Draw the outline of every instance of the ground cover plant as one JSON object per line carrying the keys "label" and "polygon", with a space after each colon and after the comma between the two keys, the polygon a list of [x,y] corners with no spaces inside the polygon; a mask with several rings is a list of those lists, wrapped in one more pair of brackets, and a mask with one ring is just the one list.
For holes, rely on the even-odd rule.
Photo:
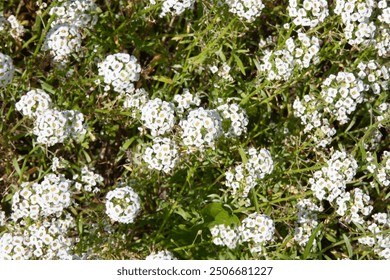
{"label": "ground cover plant", "polygon": [[382,0],[291,0],[287,1],[255,0],[52,0],[0,0],[0,259],[390,259],[390,215],[389,211],[390,165],[389,73],[390,69],[390,2]]}

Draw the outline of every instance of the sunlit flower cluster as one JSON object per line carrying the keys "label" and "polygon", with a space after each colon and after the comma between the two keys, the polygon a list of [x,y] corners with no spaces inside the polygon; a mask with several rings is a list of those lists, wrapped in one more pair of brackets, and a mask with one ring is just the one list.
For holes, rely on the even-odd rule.
{"label": "sunlit flower cluster", "polygon": [[161,250],[163,251],[154,252],[148,255],[145,259],[146,260],[175,260],[177,259],[170,251],[166,250]]}
{"label": "sunlit flower cluster", "polygon": [[315,197],[320,200],[326,200],[332,202],[338,198],[343,196],[346,188],[346,184],[352,181],[353,177],[355,176],[358,165],[355,159],[344,151],[335,151],[324,167],[314,173],[313,177],[309,179],[310,185]]}
{"label": "sunlit flower cluster", "polygon": [[[380,257],[384,259],[390,260],[390,236],[389,232],[390,226],[390,218],[389,214],[383,213],[377,213],[371,216],[374,221],[369,224],[367,228],[368,230],[374,236],[367,236],[359,238],[358,241],[360,243],[371,247],[374,252]],[[385,230],[388,233],[384,233]]]}
{"label": "sunlit flower cluster", "polygon": [[239,230],[242,243],[248,243],[249,248],[252,253],[259,253],[263,251],[263,247],[265,243],[272,240],[275,230],[275,226],[273,220],[265,214],[252,213],[241,222],[241,226],[239,226]]}
{"label": "sunlit flower cluster", "polygon": [[[317,226],[318,226],[318,217],[317,213],[324,211],[322,207],[315,204],[309,199],[302,199],[297,203],[295,207],[298,211],[296,225],[295,223],[294,239],[301,247],[305,247]],[[313,241],[313,247],[315,247],[317,241],[315,238]],[[318,235],[321,233],[319,232],[316,234]]]}
{"label": "sunlit flower cluster", "polygon": [[366,91],[371,90],[374,94],[379,95],[383,91],[388,90],[389,74],[389,68],[385,66],[381,66],[379,63],[374,60],[370,60],[368,63],[360,62],[357,67],[360,71],[358,74],[358,78],[364,82]]}
{"label": "sunlit flower cluster", "polygon": [[240,241],[240,236],[237,227],[231,227],[223,224],[219,224],[212,227],[210,230],[212,236],[212,240],[215,245],[228,247],[230,249],[234,249]]}
{"label": "sunlit flower cluster", "polygon": [[372,43],[375,35],[376,27],[374,21],[371,21],[371,17],[374,11],[376,5],[376,1],[372,0],[363,1],[349,0],[337,0],[335,10],[334,8],[334,13],[341,16],[341,19],[344,25],[344,35],[350,45],[357,45],[361,44],[366,45]]}
{"label": "sunlit flower cluster", "polygon": [[[245,110],[235,103],[226,103],[216,107],[222,118],[222,128],[223,126],[225,136],[230,137],[235,137],[243,135],[241,134],[246,134],[247,128],[249,121]],[[225,124],[227,124],[227,129],[225,129]]]}
{"label": "sunlit flower cluster", "polygon": [[378,183],[382,186],[386,186],[384,187],[390,186],[390,152],[388,151],[384,151],[382,160],[379,165],[377,169],[376,175]]}
{"label": "sunlit flower cluster", "polygon": [[190,111],[186,119],[180,119],[179,126],[181,127],[182,131],[181,137],[184,145],[190,148],[194,148],[202,151],[206,147],[214,147],[216,139],[222,134],[222,124],[220,116],[216,110],[206,110],[201,107],[200,108],[194,109]]}
{"label": "sunlit flower cluster", "polygon": [[170,131],[173,127],[175,123],[174,107],[173,103],[163,101],[158,98],[149,100],[142,108],[141,111],[141,121],[143,122],[144,126],[151,130],[151,135],[153,136],[162,135]]}
{"label": "sunlit flower cluster", "polygon": [[253,21],[258,17],[260,16],[263,9],[265,7],[261,0],[227,0],[223,1],[229,6],[229,11],[233,13],[238,15],[238,17],[248,22],[252,22]]}
{"label": "sunlit flower cluster", "polygon": [[15,39],[20,40],[22,36],[23,36],[25,32],[25,28],[23,26],[14,15],[12,15],[8,17],[7,20],[11,26],[10,35]]}
{"label": "sunlit flower cluster", "polygon": [[352,191],[343,193],[341,196],[337,197],[336,202],[338,206],[337,211],[336,211],[338,215],[343,216],[342,218],[345,222],[349,223],[353,222],[357,224],[363,224],[364,218],[370,214],[374,206],[369,205],[370,201],[370,196],[366,194],[359,188],[354,188]]}
{"label": "sunlit flower cluster", "polygon": [[174,141],[168,138],[155,137],[153,140],[152,146],[147,148],[146,149],[143,156],[144,161],[147,163],[150,169],[155,169],[167,173],[171,171],[175,167],[179,160],[178,153],[178,149]]}
{"label": "sunlit flower cluster", "polygon": [[15,69],[12,59],[9,56],[2,53],[0,53],[0,87],[4,87],[7,85],[11,82],[14,75]]}
{"label": "sunlit flower cluster", "polygon": [[[160,14],[160,17],[166,16],[167,14],[174,15],[181,15],[184,11],[188,9],[192,9],[195,2],[195,0],[163,0],[162,6],[162,10]],[[151,4],[155,4],[157,2],[154,0],[150,0]]]}
{"label": "sunlit flower cluster", "polygon": [[98,74],[104,78],[104,82],[107,86],[107,91],[111,87],[115,92],[120,93],[132,93],[134,90],[134,86],[133,82],[135,82],[139,80],[141,69],[140,65],[135,57],[126,53],[117,53],[112,55],[108,55],[102,62],[98,63]]}
{"label": "sunlit flower cluster", "polygon": [[229,169],[225,174],[226,179],[225,184],[227,186],[228,190],[232,194],[233,198],[243,198],[246,206],[250,205],[250,201],[247,198],[251,189],[258,185],[258,180],[263,179],[267,174],[271,174],[274,168],[273,163],[272,157],[267,149],[263,148],[258,151],[254,148],[249,148],[247,162],[238,164],[233,168]]}
{"label": "sunlit flower cluster", "polygon": [[72,185],[72,181],[68,180],[62,175],[48,174],[41,183],[32,183],[26,182],[21,184],[21,189],[14,194],[12,200],[12,213],[11,218],[15,221],[28,217],[34,220],[36,220],[41,217],[46,217],[52,215],[58,216],[62,214],[63,210],[72,204],[71,193],[70,189]]}
{"label": "sunlit flower cluster", "polygon": [[76,174],[73,178],[74,181],[76,181],[74,185],[77,190],[82,190],[86,192],[91,192],[96,193],[100,191],[99,186],[100,185],[102,185],[103,181],[103,177],[99,174],[92,172],[94,171],[90,169],[86,166],[81,167],[81,174],[80,176]]}
{"label": "sunlit flower cluster", "polygon": [[125,186],[123,187],[119,187],[107,193],[106,198],[106,213],[112,220],[117,222],[126,224],[133,223],[139,212],[141,207],[140,202],[140,198],[133,188],[129,186]]}
{"label": "sunlit flower cluster", "polygon": [[52,101],[50,97],[44,90],[40,89],[34,89],[29,91],[24,95],[21,98],[15,105],[16,109],[24,115],[30,118],[35,118],[39,115],[52,108]]}
{"label": "sunlit flower cluster", "polygon": [[68,260],[72,259],[72,251],[75,240],[68,236],[70,230],[75,228],[75,222],[73,217],[68,213],[64,218],[47,218],[35,221],[27,226],[14,225],[12,232],[3,234],[0,238],[0,260],[12,260],[35,259],[45,260],[56,259]]}
{"label": "sunlit flower cluster", "polygon": [[37,142],[45,145],[52,146],[58,143],[62,143],[66,140],[72,138],[77,141],[86,134],[86,128],[84,122],[84,117],[82,113],[76,111],[70,110],[61,111],[55,109],[51,109],[45,111],[37,116],[35,121],[33,130],[33,134],[37,136]]}
{"label": "sunlit flower cluster", "polygon": [[320,42],[318,38],[314,36],[309,36],[300,30],[296,39],[291,37],[287,39],[283,48],[271,51],[267,50],[262,58],[263,63],[260,66],[260,72],[265,73],[270,81],[277,80],[282,80],[287,81],[291,76],[295,68],[301,70],[309,67],[313,64],[317,64],[319,61],[319,56],[317,55],[320,49]]}
{"label": "sunlit flower cluster", "polygon": [[126,93],[124,96],[124,100],[123,107],[127,109],[131,109],[132,113],[132,117],[135,118],[140,114],[141,114],[141,109],[149,100],[149,95],[144,88],[140,88],[131,93]]}
{"label": "sunlit flower cluster", "polygon": [[289,0],[289,4],[288,8],[289,16],[293,19],[293,23],[297,26],[303,26],[313,28],[324,21],[327,16],[329,15],[328,4],[326,0]]}
{"label": "sunlit flower cluster", "polygon": [[176,111],[180,114],[187,110],[192,106],[199,106],[201,101],[199,97],[196,95],[191,94],[189,90],[187,89],[183,89],[183,93],[181,94],[177,94],[174,96],[174,100],[177,104],[176,107]]}

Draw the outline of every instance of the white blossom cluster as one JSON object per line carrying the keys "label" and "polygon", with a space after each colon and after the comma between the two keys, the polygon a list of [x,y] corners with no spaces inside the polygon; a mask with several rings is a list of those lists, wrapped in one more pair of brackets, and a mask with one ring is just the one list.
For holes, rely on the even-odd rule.
{"label": "white blossom cluster", "polygon": [[50,29],[46,36],[45,41],[42,47],[42,50],[49,51],[55,63],[62,64],[67,62],[69,57],[73,53],[77,53],[80,51],[82,40],[79,30],[76,26],[72,25],[64,24],[56,25]]}
{"label": "white blossom cluster", "polygon": [[[303,199],[297,203],[295,207],[298,211],[297,216],[297,221],[295,225],[294,239],[301,247],[305,247],[313,233],[313,229],[314,231],[318,225],[318,217],[317,213],[323,211],[322,206],[318,206],[309,199]],[[317,246],[316,245],[316,238],[313,242],[313,247]],[[317,235],[321,234],[318,231]]]}
{"label": "white blossom cluster", "polygon": [[192,106],[199,106],[201,101],[199,97],[196,95],[191,94],[189,90],[187,89],[183,89],[183,93],[174,95],[174,101],[177,103],[176,110],[179,114],[182,114]]}
{"label": "white blossom cluster", "polygon": [[377,33],[375,39],[375,47],[377,51],[377,54],[382,57],[388,56],[390,51],[390,4],[387,3],[389,2],[385,0],[382,0],[378,1],[378,8],[380,11],[378,17],[378,19],[380,23],[377,27]]}
{"label": "white blossom cluster", "polygon": [[272,240],[275,229],[274,223],[272,219],[266,215],[257,213],[253,213],[241,221],[241,225],[236,227],[232,226],[228,226],[223,224],[213,226],[210,230],[212,236],[212,240],[215,245],[221,246],[225,246],[231,249],[235,249],[238,244],[248,243],[249,248],[252,253],[260,253],[262,250],[262,246],[268,241]]}
{"label": "white blossom cluster", "polygon": [[83,29],[93,28],[97,21],[97,15],[95,14],[97,7],[93,0],[70,0],[66,1],[61,1],[63,5],[52,7],[49,12],[51,16],[55,15],[55,19],[51,23],[49,31],[46,36],[45,41],[42,47],[42,50],[49,51],[55,64],[59,66],[63,66],[69,62],[69,59],[72,54],[76,54],[80,52],[83,37],[82,33]]}
{"label": "white blossom cluster", "polygon": [[77,174],[73,176],[73,180],[78,180],[74,185],[76,189],[80,191],[82,190],[86,192],[91,192],[96,193],[100,191],[99,187],[98,186],[102,184],[104,180],[103,181],[103,177],[99,174],[92,172],[94,171],[90,169],[86,166],[81,167],[81,176],[77,175]]}
{"label": "white blossom cluster", "polygon": [[326,0],[289,0],[289,5],[287,9],[290,17],[293,19],[293,23],[297,26],[301,26],[313,28],[324,21],[327,16],[329,15],[328,4]]}
{"label": "white blossom cluster", "polygon": [[74,243],[74,239],[68,236],[69,231],[75,227],[75,222],[73,217],[69,213],[63,218],[46,218],[41,220],[35,221],[27,226],[23,227],[16,225],[10,233],[4,233],[0,238],[0,260],[14,260],[33,259],[48,260],[55,259],[68,260],[72,259],[72,248]]}
{"label": "white blossom cluster", "polygon": [[166,250],[161,250],[163,251],[154,252],[148,255],[145,259],[146,260],[177,260],[177,259],[170,251]]}
{"label": "white blossom cluster", "polygon": [[68,24],[72,25],[78,28],[90,28],[94,26],[97,22],[98,18],[96,13],[97,7],[93,0],[69,0],[65,1],[61,1],[63,5],[52,7],[49,12],[49,15],[56,15],[55,20],[51,24],[51,28],[59,25]]}
{"label": "white blossom cluster", "polygon": [[323,167],[319,170],[314,173],[313,177],[309,179],[310,185],[315,197],[320,200],[326,200],[332,202],[338,198],[344,195],[347,183],[351,182],[356,173],[358,165],[355,159],[344,151],[335,151],[327,162],[325,167]]}
{"label": "white blossom cluster", "polygon": [[[166,16],[168,14],[175,16],[181,15],[184,11],[188,9],[192,9],[195,2],[195,0],[161,0],[163,1],[162,6],[162,10],[160,14],[160,17]],[[156,0],[150,0],[151,4],[156,4]]]}
{"label": "white blossom cluster", "polygon": [[98,74],[104,78],[104,83],[108,86],[104,89],[109,90],[111,86],[115,92],[123,94],[126,93],[132,93],[134,90],[134,86],[133,82],[138,81],[140,77],[141,67],[137,61],[136,57],[133,56],[126,53],[117,53],[112,55],[108,55],[102,62],[98,63]]}
{"label": "white blossom cluster", "polygon": [[11,28],[10,33],[13,38],[19,41],[24,34],[25,32],[25,30],[23,26],[17,19],[14,15],[12,15],[8,17],[7,20],[11,26]]}
{"label": "white blossom cluster", "polygon": [[47,174],[41,183],[33,183],[25,182],[21,184],[21,189],[14,194],[12,200],[12,210],[11,219],[15,221],[28,217],[34,220],[52,215],[60,216],[65,208],[69,207],[72,204],[71,193],[70,189],[72,184],[72,181],[66,179],[63,175]]}
{"label": "white blossom cluster", "polygon": [[1,210],[1,205],[0,207],[0,227],[4,226],[6,222],[6,217],[5,212]]}
{"label": "white blossom cluster", "polygon": [[40,89],[34,89],[29,91],[24,95],[21,98],[15,105],[16,109],[24,115],[30,118],[37,118],[39,115],[52,108],[52,101],[50,97],[44,90]]}
{"label": "white blossom cluster", "polygon": [[338,72],[337,76],[332,74],[327,78],[325,79],[322,85],[321,95],[325,103],[328,107],[324,109],[324,111],[336,117],[340,124],[346,124],[349,120],[348,115],[355,111],[357,105],[363,101],[362,93],[364,90],[364,85],[363,81],[355,77],[354,73],[346,72]]}
{"label": "white blossom cluster", "polygon": [[76,111],[70,110],[61,111],[56,109],[49,109],[38,115],[35,121],[33,130],[33,134],[37,136],[37,142],[41,144],[52,146],[58,143],[63,143],[67,139],[72,138],[76,140],[84,136],[86,132],[86,128],[84,123],[84,117],[82,113]]}
{"label": "white blossom cluster", "polygon": [[[379,115],[377,115],[375,116],[375,120],[378,122],[380,122],[390,117],[390,112],[389,107],[390,109],[390,103],[384,102],[378,105],[378,107]],[[379,124],[378,127],[383,127],[383,124]]]}
{"label": "white blossom cluster", "polygon": [[364,82],[366,91],[371,90],[375,95],[379,95],[383,91],[387,91],[389,87],[388,88],[389,80],[389,70],[386,66],[382,66],[374,60],[370,60],[368,63],[360,62],[357,67],[360,70],[358,74],[358,78]]}
{"label": "white blossom cluster", "polygon": [[9,56],[2,53],[0,53],[0,87],[4,87],[10,83],[11,83],[13,76],[14,76],[15,68],[12,60]]}
{"label": "white blossom cluster", "polygon": [[259,70],[267,75],[267,79],[272,80],[282,80],[287,81],[291,76],[295,68],[301,70],[310,67],[311,63],[316,64],[319,62],[319,56],[317,55],[320,49],[320,42],[318,38],[314,36],[309,36],[300,30],[299,31],[296,39],[291,37],[287,39],[283,48],[275,51],[266,51],[262,59],[263,62],[260,66]]}
{"label": "white blossom cluster", "polygon": [[[243,135],[241,134],[246,134],[247,130],[247,126],[249,122],[249,120],[245,110],[235,103],[226,103],[216,107],[222,118],[222,128],[224,129],[224,133],[226,137],[237,137]],[[226,132],[224,123],[228,123],[228,128]]]}
{"label": "white blossom cluster", "polygon": [[132,111],[132,117],[135,118],[140,114],[141,114],[141,108],[146,105],[146,104],[149,100],[149,95],[146,91],[145,89],[141,88],[140,89],[136,89],[133,93],[125,93],[123,107],[127,109],[131,109]]}
{"label": "white blossom cluster", "polygon": [[153,136],[162,135],[170,131],[173,127],[175,123],[174,104],[169,102],[163,101],[159,98],[155,98],[148,101],[141,109],[141,121],[143,122],[144,126],[151,130],[151,135]]}
{"label": "white blossom cluster", "polygon": [[336,199],[336,203],[338,206],[336,213],[341,216],[344,221],[348,223],[353,222],[357,224],[363,224],[364,220],[364,217],[368,216],[373,209],[373,205],[369,205],[370,200],[370,196],[366,194],[359,188],[354,188],[352,191],[343,193]]}
{"label": "white blossom cluster", "polygon": [[178,153],[178,149],[174,141],[168,138],[155,137],[153,140],[152,146],[147,148],[144,153],[143,159],[148,165],[150,169],[154,169],[168,173],[175,167],[179,160]]}
{"label": "white blossom cluster", "polygon": [[303,100],[296,99],[293,104],[294,114],[295,116],[300,118],[301,122],[305,127],[303,132],[319,146],[317,147],[325,147],[331,143],[332,137],[336,134],[336,130],[331,125],[329,121],[320,110],[322,104],[313,96],[308,94],[303,97]]}
{"label": "white blossom cluster", "polygon": [[384,151],[382,160],[379,165],[377,169],[376,176],[378,183],[382,186],[386,186],[384,187],[390,186],[390,152],[388,151]]}
{"label": "white blossom cluster", "polygon": [[212,241],[215,245],[228,247],[230,249],[234,249],[240,242],[240,237],[239,232],[237,227],[233,227],[222,224],[220,224],[212,227],[210,230],[212,237]]}
{"label": "white blossom cluster", "polygon": [[253,22],[256,18],[260,16],[263,9],[265,7],[261,0],[227,0],[223,1],[229,6],[229,11],[235,14],[240,18],[248,22]]}
{"label": "white blossom cluster", "polygon": [[367,45],[373,43],[376,27],[375,22],[370,19],[373,14],[377,3],[377,1],[373,0],[336,0],[336,6],[334,10],[334,13],[341,16],[341,19],[344,25],[344,35],[350,45],[361,45],[359,44]]}
{"label": "white blossom cluster", "polygon": [[109,217],[114,221],[127,224],[133,223],[139,212],[141,207],[140,203],[140,199],[137,193],[129,186],[123,186],[115,189],[107,193],[106,198],[106,212]]}
{"label": "white blossom cluster", "polygon": [[250,205],[250,201],[247,198],[251,189],[258,185],[258,180],[263,179],[266,174],[271,174],[273,170],[273,161],[269,151],[263,147],[259,152],[254,148],[248,148],[248,158],[246,163],[241,163],[237,165],[233,168],[229,169],[225,174],[226,179],[225,184],[227,186],[228,190],[232,194],[233,198],[244,199],[245,205]]}
{"label": "white blossom cluster", "polygon": [[201,107],[189,111],[188,115],[186,119],[180,119],[179,126],[181,127],[182,131],[181,137],[184,145],[191,149],[192,148],[202,150],[206,147],[214,147],[216,139],[222,134],[222,122],[220,116],[216,110],[206,110]]}
{"label": "white blossom cluster", "polygon": [[[372,248],[375,253],[380,257],[387,260],[390,260],[390,235],[388,232],[390,228],[390,215],[385,213],[377,213],[371,216],[374,221],[366,228],[375,236],[368,236],[359,238],[358,241],[360,243],[368,246]],[[385,230],[388,233],[384,233]]]}
{"label": "white blossom cluster", "polygon": [[252,253],[259,253],[262,251],[262,247],[267,241],[271,241],[274,235],[275,227],[273,220],[265,214],[252,213],[241,222],[241,226],[239,226],[239,230],[241,238],[241,240],[243,243],[247,242],[249,246]]}

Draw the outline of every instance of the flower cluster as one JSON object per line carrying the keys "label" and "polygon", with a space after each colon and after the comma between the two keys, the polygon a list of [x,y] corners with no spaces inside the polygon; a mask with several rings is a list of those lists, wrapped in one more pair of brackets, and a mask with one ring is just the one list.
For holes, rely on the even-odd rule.
{"label": "flower cluster", "polygon": [[238,229],[239,228],[227,226],[223,224],[219,224],[212,227],[210,230],[212,236],[212,240],[215,245],[228,247],[230,249],[234,249],[240,241],[240,237]]}
{"label": "flower cluster", "polygon": [[320,200],[326,200],[332,202],[339,197],[343,196],[346,188],[346,184],[350,182],[355,175],[358,166],[356,160],[350,155],[343,151],[335,151],[329,160],[327,161],[326,166],[315,172],[312,178],[308,179],[311,186],[311,189],[316,197]]}
{"label": "flower cluster", "polygon": [[175,123],[174,107],[173,103],[163,101],[158,98],[150,100],[141,108],[141,119],[146,127],[151,130],[151,135],[153,136],[162,135],[170,131],[173,127]]}
{"label": "flower cluster", "polygon": [[259,253],[262,251],[262,247],[265,242],[272,240],[274,234],[275,228],[274,222],[271,218],[264,214],[252,213],[242,221],[241,225],[239,228],[242,243],[243,242],[247,242],[249,246],[252,253]]}
{"label": "flower cluster", "polygon": [[357,105],[363,101],[362,93],[364,90],[364,84],[362,80],[356,78],[353,73],[345,72],[340,72],[336,75],[331,74],[328,78],[327,77],[324,81],[322,85],[321,95],[325,103],[329,107],[325,108],[325,112],[330,113],[331,115],[336,117],[340,124],[346,124],[349,120],[348,115],[355,111]]}
{"label": "flower cluster", "polygon": [[[318,206],[309,199],[303,199],[297,203],[295,207],[298,211],[297,216],[297,221],[295,225],[294,239],[301,247],[305,247],[313,233],[313,231],[318,225],[318,217],[317,213],[323,211],[322,207]],[[316,238],[313,242],[313,248],[316,244]],[[316,234],[318,235],[321,233],[319,232]]]}
{"label": "flower cluster", "polygon": [[46,36],[45,41],[42,47],[42,50],[49,51],[55,64],[59,66],[62,66],[68,63],[70,55],[75,53],[79,53],[82,41],[82,33],[83,29],[87,29],[93,27],[97,21],[97,15],[94,14],[97,8],[96,4],[91,0],[68,0],[63,2],[61,6],[55,6],[50,9],[49,13],[51,16],[55,14],[55,18],[51,23],[50,30]]}
{"label": "flower cluster", "polygon": [[83,122],[84,118],[83,114],[77,111],[69,110],[62,111],[54,109],[50,109],[45,111],[37,116],[33,130],[33,134],[37,136],[37,142],[45,145],[52,146],[58,143],[63,143],[67,139],[72,138],[76,140],[84,136],[86,132],[86,128]]}
{"label": "flower cluster", "polygon": [[262,246],[268,241],[272,240],[275,229],[274,223],[272,219],[266,215],[257,213],[253,213],[241,221],[241,225],[236,227],[227,226],[223,224],[213,226],[210,230],[212,237],[213,243],[220,246],[226,246],[231,249],[235,249],[238,244],[248,243],[249,248],[252,253],[260,253],[262,250]]}
{"label": "flower cluster", "polygon": [[135,57],[126,53],[117,53],[112,55],[108,55],[103,61],[98,64],[98,72],[100,76],[104,77],[104,83],[108,86],[104,89],[108,90],[111,85],[115,92],[122,93],[132,93],[134,90],[134,86],[133,82],[135,82],[139,80],[141,69],[140,65]]}
{"label": "flower cluster", "polygon": [[347,192],[337,197],[336,202],[338,206],[337,213],[338,215],[343,216],[343,220],[349,223],[353,222],[357,224],[363,224],[365,216],[367,216],[372,212],[373,206],[368,204],[370,200],[370,195],[364,194],[362,190],[358,188],[354,188],[351,192]]}
{"label": "flower cluster", "polygon": [[389,54],[390,50],[390,6],[388,6],[388,1],[384,0],[380,0],[382,1],[378,1],[378,8],[380,11],[378,17],[378,19],[380,23],[377,28],[377,32],[375,40],[375,45],[374,45],[378,55],[382,57],[384,57]]}
{"label": "flower cluster", "polygon": [[146,104],[149,100],[149,96],[145,89],[141,88],[140,89],[136,89],[133,93],[126,93],[124,96],[124,100],[123,107],[127,109],[131,109],[132,111],[132,117],[134,118],[141,113],[141,108],[146,105]]}
{"label": "flower cluster", "polygon": [[226,179],[225,184],[228,188],[234,198],[244,198],[245,205],[250,205],[250,202],[247,198],[249,194],[249,191],[257,185],[259,180],[263,179],[266,174],[271,174],[273,170],[273,161],[271,155],[267,149],[263,148],[258,152],[255,148],[250,148],[248,151],[248,158],[246,163],[239,164],[232,169],[230,169],[225,173]]}
{"label": "flower cluster", "polygon": [[389,70],[386,66],[382,66],[374,60],[370,60],[368,63],[360,62],[357,67],[360,71],[358,74],[358,78],[363,81],[366,91],[371,90],[375,95],[379,95],[383,91],[388,90],[389,74]]}
{"label": "flower cluster", "polygon": [[361,44],[365,45],[369,44],[373,42],[373,38],[376,30],[376,26],[374,22],[370,19],[374,11],[376,5],[376,1],[372,0],[363,1],[351,0],[337,0],[335,9],[334,10],[334,14],[341,15],[341,19],[344,25],[344,35],[350,45],[357,45]]}
{"label": "flower cluster", "polygon": [[[249,121],[245,110],[235,103],[227,103],[216,107],[222,118],[222,127],[224,131],[226,137],[236,137],[246,133]],[[225,124],[227,124],[227,128],[225,131]]]}
{"label": "flower cluster", "polygon": [[320,49],[320,42],[318,38],[314,36],[310,37],[299,29],[296,40],[291,37],[287,39],[283,48],[275,51],[266,51],[262,59],[263,62],[260,66],[260,72],[264,72],[269,80],[282,80],[287,81],[291,76],[295,68],[301,70],[310,67],[311,63],[316,64],[319,62],[319,58],[317,54]]}
{"label": "flower cluster", "polygon": [[35,118],[39,115],[52,108],[52,101],[50,97],[44,90],[40,89],[29,90],[23,97],[22,95],[21,99],[15,105],[16,109],[24,115],[30,118]]}
{"label": "flower cluster", "polygon": [[229,11],[233,13],[238,15],[238,17],[248,22],[253,22],[256,18],[260,16],[263,9],[265,7],[261,0],[225,0],[225,2],[229,7]]}
{"label": "flower cluster", "polygon": [[191,92],[187,89],[183,89],[183,93],[181,94],[176,94],[173,99],[177,103],[176,110],[179,114],[185,113],[184,112],[184,111],[189,109],[192,105],[197,106],[199,106],[201,101],[199,97],[190,93]]}
{"label": "flower cluster", "polygon": [[376,175],[378,183],[382,186],[390,186],[390,152],[388,151],[384,151],[383,156],[383,158],[379,165],[377,169]]}
{"label": "flower cluster", "polygon": [[12,59],[9,56],[2,53],[0,53],[0,87],[4,87],[9,84],[12,80],[15,70]]}
{"label": "flower cluster", "polygon": [[90,28],[94,26],[97,22],[97,17],[96,13],[97,7],[93,0],[68,0],[64,1],[60,1],[64,3],[60,6],[52,7],[49,12],[49,15],[54,15],[56,16],[55,20],[51,23],[51,27],[54,27],[58,25],[69,24],[74,26],[78,28]]}
{"label": "flower cluster", "polygon": [[18,225],[14,226],[12,232],[3,234],[0,238],[0,260],[11,260],[34,259],[57,259],[68,260],[72,259],[72,248],[74,243],[74,239],[68,236],[69,231],[75,227],[75,222],[73,217],[69,213],[63,218],[46,218],[42,220],[35,221],[31,224],[25,227],[22,227]]}
{"label": "flower cluster", "polygon": [[182,129],[182,133],[181,137],[184,145],[190,148],[194,148],[199,150],[203,150],[207,146],[214,147],[215,141],[222,133],[222,122],[220,116],[216,110],[206,110],[201,107],[190,111],[186,119],[180,120],[179,125]]}
{"label": "flower cluster", "polygon": [[75,180],[79,179],[79,181],[75,183],[75,188],[80,191],[81,190],[88,192],[98,193],[100,190],[97,185],[101,185],[103,182],[103,177],[99,174],[95,173],[87,167],[83,166],[81,169],[81,176],[77,175],[78,174],[74,175],[73,180]]}
{"label": "flower cluster", "polygon": [[293,104],[294,114],[295,116],[300,118],[301,122],[305,127],[303,133],[309,134],[309,138],[313,140],[320,147],[325,147],[331,143],[332,137],[336,134],[336,130],[331,125],[329,121],[320,110],[321,106],[320,102],[312,95],[306,94],[302,100],[296,99]]}
{"label": "flower cluster", "polygon": [[[372,236],[368,236],[359,238],[358,241],[359,243],[364,244],[374,249],[373,250],[378,256],[387,260],[390,260],[390,235],[388,232],[390,228],[390,218],[389,214],[383,213],[377,213],[371,216],[375,220],[368,226],[368,230],[374,235]],[[384,233],[385,230],[388,233]]]}
{"label": "flower cluster", "polygon": [[4,224],[5,225],[6,220],[6,216],[4,211],[1,210],[1,206],[0,208],[0,226],[1,228]]}
{"label": "flower cluster", "polygon": [[174,260],[178,259],[169,251],[167,250],[163,250],[161,251],[157,251],[159,252],[149,254],[145,259],[146,260]]}
{"label": "flower cluster", "polygon": [[[180,15],[187,9],[192,9],[195,2],[195,0],[163,0],[162,6],[162,10],[160,14],[160,18],[168,14],[175,15]],[[153,4],[157,2],[154,0],[149,1]]]}
{"label": "flower cluster", "polygon": [[132,223],[138,214],[141,207],[140,203],[140,199],[137,193],[129,186],[123,186],[115,189],[107,193],[106,198],[106,212],[109,217],[113,220],[118,222],[127,224]]}
{"label": "flower cluster", "polygon": [[78,53],[81,47],[81,35],[78,28],[74,25],[62,24],[60,25],[56,25],[50,29],[46,37],[42,50],[49,51],[52,57],[54,62],[59,64],[67,62],[68,58],[72,53]]}
{"label": "flower cluster", "polygon": [[21,40],[19,39],[24,35],[25,31],[24,27],[23,26],[17,19],[14,15],[12,15],[7,18],[7,21],[10,23],[11,27],[10,33],[13,38],[17,40]]}
{"label": "flower cluster", "polygon": [[17,191],[13,196],[12,203],[12,208],[13,212],[10,218],[16,221],[28,217],[36,221],[40,217],[46,217],[52,215],[58,216],[62,214],[63,210],[72,204],[71,193],[70,189],[73,181],[67,180],[63,175],[47,174],[41,183],[33,183],[33,184],[26,182],[21,184],[21,190]]}
{"label": "flower cluster", "polygon": [[162,170],[163,172],[168,173],[173,169],[179,160],[178,155],[178,150],[175,142],[168,138],[163,138],[157,137],[153,139],[153,145],[147,148],[143,156],[144,161],[148,164],[150,169]]}
{"label": "flower cluster", "polygon": [[327,16],[329,15],[328,4],[326,0],[289,0],[288,12],[290,17],[293,19],[293,23],[297,26],[303,26],[313,28],[324,21]]}

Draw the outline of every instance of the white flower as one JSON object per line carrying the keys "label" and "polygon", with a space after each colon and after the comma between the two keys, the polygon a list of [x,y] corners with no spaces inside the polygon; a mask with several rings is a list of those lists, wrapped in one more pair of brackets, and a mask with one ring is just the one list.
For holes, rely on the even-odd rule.
{"label": "white flower", "polygon": [[10,83],[11,83],[15,70],[11,57],[2,53],[0,53],[0,87],[4,87]]}
{"label": "white flower", "polygon": [[175,121],[174,108],[173,104],[162,100],[158,98],[150,100],[141,108],[141,119],[145,127],[151,130],[151,135],[153,136],[162,135],[168,132],[173,128]]}
{"label": "white flower", "polygon": [[238,17],[248,22],[252,22],[253,21],[258,17],[260,16],[263,9],[265,7],[261,0],[227,0],[223,1],[229,6],[229,11],[233,13],[238,15]]}
{"label": "white flower", "polygon": [[146,260],[175,260],[177,259],[170,251],[166,250],[161,250],[163,251],[154,252],[148,255],[145,259]]}
{"label": "white flower", "polygon": [[25,116],[32,118],[36,118],[40,114],[41,114],[52,107],[52,101],[50,97],[44,90],[39,89],[35,89],[30,91],[23,95],[19,102],[15,104],[16,109],[22,113]]}

